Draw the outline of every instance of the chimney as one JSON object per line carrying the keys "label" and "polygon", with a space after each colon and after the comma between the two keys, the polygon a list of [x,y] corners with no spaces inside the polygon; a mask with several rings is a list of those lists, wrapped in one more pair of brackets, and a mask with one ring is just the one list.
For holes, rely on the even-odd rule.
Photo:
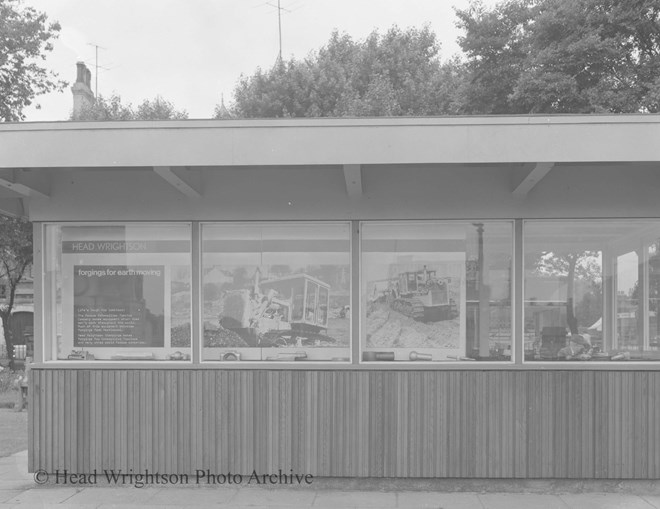
{"label": "chimney", "polygon": [[91,73],[84,63],[80,61],[76,63],[77,69],[77,78],[72,88],[73,98],[73,118],[75,119],[81,112],[83,110],[90,107],[94,104],[95,98],[90,86],[91,84]]}

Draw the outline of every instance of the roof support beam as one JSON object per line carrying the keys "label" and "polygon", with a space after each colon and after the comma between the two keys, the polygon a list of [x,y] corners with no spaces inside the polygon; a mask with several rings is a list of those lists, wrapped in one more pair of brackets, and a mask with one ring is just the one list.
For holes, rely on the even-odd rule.
{"label": "roof support beam", "polygon": [[539,181],[554,167],[555,162],[538,162],[530,169],[526,166],[521,170],[514,172],[512,183],[512,194],[519,196],[526,196]]}
{"label": "roof support beam", "polygon": [[188,197],[196,199],[201,198],[201,193],[186,181],[185,170],[176,173],[174,168],[167,166],[153,166],[154,172],[166,181],[178,191]]}
{"label": "roof support beam", "polygon": [[43,188],[43,186],[38,186],[35,182],[31,182],[32,179],[27,178],[27,174],[23,174],[22,170],[5,170],[0,172],[0,186],[8,189],[18,194],[23,198],[37,197],[46,199],[50,198],[48,191]]}
{"label": "roof support beam", "polygon": [[357,164],[345,164],[343,167],[344,176],[346,184],[347,192],[348,196],[352,198],[359,197],[363,194],[362,178],[361,165]]}

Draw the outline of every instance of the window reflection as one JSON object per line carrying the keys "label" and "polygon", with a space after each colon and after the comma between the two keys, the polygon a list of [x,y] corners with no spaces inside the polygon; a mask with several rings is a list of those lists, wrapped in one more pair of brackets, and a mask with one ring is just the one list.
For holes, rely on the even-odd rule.
{"label": "window reflection", "polygon": [[563,360],[576,361],[641,360],[658,358],[656,305],[657,301],[655,286],[657,279],[656,260],[660,228],[649,221],[635,220],[613,221],[526,221],[524,234],[525,258],[525,359],[530,360]]}

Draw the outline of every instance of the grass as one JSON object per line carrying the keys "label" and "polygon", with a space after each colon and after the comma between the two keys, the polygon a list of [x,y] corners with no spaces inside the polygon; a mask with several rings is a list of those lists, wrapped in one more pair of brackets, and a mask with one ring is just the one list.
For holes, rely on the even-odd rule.
{"label": "grass", "polygon": [[27,411],[17,412],[12,409],[0,408],[0,438],[0,457],[4,457],[27,449]]}
{"label": "grass", "polygon": [[24,374],[21,372],[10,371],[7,367],[0,372],[0,393],[3,393],[7,391],[12,390],[12,386],[13,382],[18,376]]}
{"label": "grass", "polygon": [[0,393],[0,408],[4,408],[8,406],[8,405],[13,406],[17,399],[17,391],[8,391]]}
{"label": "grass", "polygon": [[14,384],[18,377],[22,375],[23,371],[12,371],[6,368],[0,371],[0,406],[4,406],[4,404],[18,401],[17,400],[17,391]]}
{"label": "grass", "polygon": [[18,378],[23,375],[23,371],[12,371],[5,367],[0,373],[0,408],[6,407],[8,403],[12,405],[17,401],[17,391],[15,387],[15,383]]}

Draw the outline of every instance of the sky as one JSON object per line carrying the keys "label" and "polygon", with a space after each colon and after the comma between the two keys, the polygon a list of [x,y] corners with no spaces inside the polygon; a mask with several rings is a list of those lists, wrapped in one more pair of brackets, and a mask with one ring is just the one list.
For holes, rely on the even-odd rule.
{"label": "sky", "polygon": [[[279,50],[277,0],[24,0],[24,4],[33,7],[61,25],[60,35],[45,64],[70,84],[64,91],[41,96],[25,112],[27,121],[68,120],[72,106],[71,86],[76,78],[76,61],[83,60],[92,71],[92,91],[98,78],[98,92],[105,97],[117,92],[125,103],[136,104],[159,95],[189,113],[190,118],[210,118],[223,96],[226,105],[230,105],[233,89],[242,75],[251,75],[258,67],[269,69],[275,61]],[[460,52],[457,39],[460,35],[453,7],[464,9],[470,4],[468,0],[280,0],[283,58],[303,58],[326,43],[334,29],[347,33],[356,40],[362,40],[375,29],[382,33],[395,24],[403,29],[428,24],[438,37],[443,61]],[[98,77],[95,69],[95,48],[98,44]],[[493,5],[497,0],[483,0],[484,5]]]}

